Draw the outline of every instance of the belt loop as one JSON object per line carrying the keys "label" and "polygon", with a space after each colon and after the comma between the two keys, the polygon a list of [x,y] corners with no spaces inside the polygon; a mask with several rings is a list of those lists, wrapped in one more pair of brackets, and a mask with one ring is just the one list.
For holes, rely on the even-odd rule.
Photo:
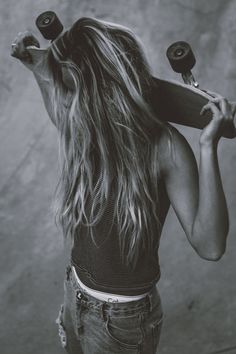
{"label": "belt loop", "polygon": [[106,321],[105,310],[105,308],[106,302],[103,302],[100,308],[101,310],[101,316],[104,322]]}
{"label": "belt loop", "polygon": [[68,281],[70,277],[71,267],[70,265],[67,265],[66,270],[66,278]]}
{"label": "belt loop", "polygon": [[150,293],[146,296],[148,296],[149,304],[149,312],[152,312],[153,307],[152,300],[152,293]]}

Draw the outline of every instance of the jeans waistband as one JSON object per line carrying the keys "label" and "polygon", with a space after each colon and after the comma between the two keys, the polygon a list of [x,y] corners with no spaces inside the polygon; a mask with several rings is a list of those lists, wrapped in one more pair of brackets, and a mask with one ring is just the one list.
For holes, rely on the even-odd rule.
{"label": "jeans waistband", "polygon": [[105,313],[107,312],[115,314],[116,312],[120,314],[123,312],[124,314],[128,315],[129,313],[132,314],[136,311],[144,310],[151,311],[155,307],[161,305],[161,301],[160,296],[158,290],[155,285],[146,296],[138,300],[123,302],[107,302],[96,298],[87,293],[82,289],[77,280],[72,270],[71,265],[68,265],[66,270],[67,276],[67,280],[69,280],[76,294],[77,301],[86,307],[93,307],[93,309],[101,311]]}
{"label": "jeans waistband", "polygon": [[88,287],[84,284],[82,282],[79,278],[79,277],[74,266],[73,265],[71,266],[72,270],[72,274],[74,278],[75,278],[81,288],[88,294],[100,300],[108,302],[122,302],[135,301],[145,297],[148,293],[147,291],[145,294],[143,294],[135,296],[128,296],[113,294],[95,290]]}

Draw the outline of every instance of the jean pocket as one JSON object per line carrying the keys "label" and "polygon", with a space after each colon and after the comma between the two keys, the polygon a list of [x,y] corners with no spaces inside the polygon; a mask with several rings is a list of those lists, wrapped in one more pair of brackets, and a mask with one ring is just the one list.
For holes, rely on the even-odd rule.
{"label": "jean pocket", "polygon": [[125,348],[130,350],[137,349],[143,338],[141,328],[139,315],[127,317],[108,316],[105,326],[106,328],[106,332],[111,340],[115,343]]}

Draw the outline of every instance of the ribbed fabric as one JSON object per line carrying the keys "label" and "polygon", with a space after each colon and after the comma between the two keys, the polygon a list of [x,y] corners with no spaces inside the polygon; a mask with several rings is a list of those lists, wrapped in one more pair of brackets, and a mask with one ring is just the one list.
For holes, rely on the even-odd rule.
{"label": "ribbed fabric", "polygon": [[[80,224],[74,243],[71,255],[71,261],[74,266],[79,277],[84,284],[90,288],[108,293],[124,295],[137,295],[142,294],[148,291],[156,284],[160,277],[160,273],[159,260],[156,252],[151,256],[147,254],[143,249],[141,252],[137,264],[134,270],[127,266],[122,264],[120,255],[119,244],[119,238],[116,221],[111,229],[112,212],[114,205],[114,193],[111,193],[107,209],[102,219],[94,229],[94,233],[95,245],[89,233],[89,228]],[[160,200],[166,200],[166,192],[162,181],[159,186],[160,196]],[[162,212],[160,216],[160,221],[163,222],[163,218],[170,205],[168,203],[162,206]],[[154,249],[159,246],[158,234],[156,230],[157,239]],[[154,230],[157,226],[153,223]]]}

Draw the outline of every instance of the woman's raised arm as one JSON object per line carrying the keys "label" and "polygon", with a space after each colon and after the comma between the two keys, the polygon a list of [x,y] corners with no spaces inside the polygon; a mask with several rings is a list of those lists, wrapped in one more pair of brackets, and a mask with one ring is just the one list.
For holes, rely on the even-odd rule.
{"label": "woman's raised arm", "polygon": [[48,59],[47,61],[48,51],[45,49],[40,49],[38,40],[34,36],[31,32],[26,31],[24,32],[19,32],[12,44],[12,48],[11,55],[21,61],[25,67],[29,69],[33,74],[40,89],[45,107],[48,114],[50,118],[54,125],[56,125],[53,116],[51,101],[51,91],[52,85],[50,82],[52,79],[50,71],[48,67]]}
{"label": "woman's raised arm", "polygon": [[219,169],[217,154],[217,148],[222,126],[233,119],[235,107],[222,98],[213,99],[204,109],[210,109],[213,114],[213,118],[208,125],[202,132],[200,140],[200,157],[199,170],[193,153],[185,138],[180,134],[176,128],[171,127],[173,135],[173,146],[174,154],[172,159],[166,152],[167,138],[164,134],[160,141],[160,160],[161,170],[171,204],[186,234],[189,241],[200,257],[209,260],[219,260],[225,252],[226,244],[226,240],[229,228],[228,212]]}

